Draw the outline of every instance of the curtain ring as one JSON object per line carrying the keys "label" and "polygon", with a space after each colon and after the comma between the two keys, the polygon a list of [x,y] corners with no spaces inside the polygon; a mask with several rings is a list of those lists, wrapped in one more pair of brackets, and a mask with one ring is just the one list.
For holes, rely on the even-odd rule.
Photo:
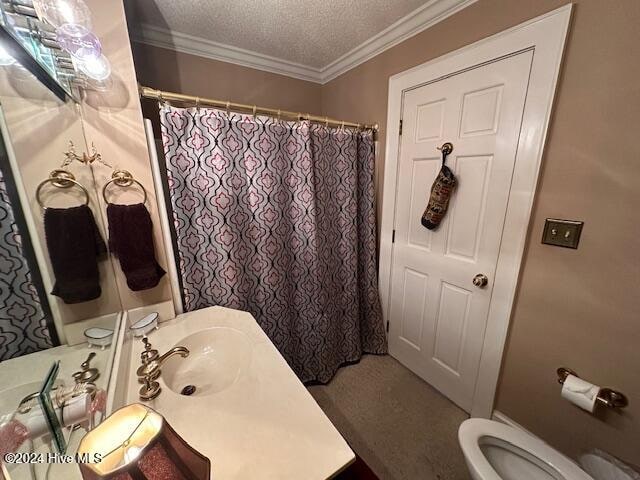
{"label": "curtain ring", "polygon": [[200,97],[196,97],[195,101],[196,107],[196,109],[200,110]]}
{"label": "curtain ring", "polygon": [[325,127],[328,128],[329,124],[329,120],[327,116],[325,118]]}
{"label": "curtain ring", "polygon": [[278,109],[277,116],[278,122],[280,122],[281,118],[281,111],[282,110]]}
{"label": "curtain ring", "polygon": [[226,112],[229,117],[230,115],[230,101],[227,101],[226,104]]}
{"label": "curtain ring", "polygon": [[345,127],[345,123],[343,120],[341,123],[341,127],[344,131]]}
{"label": "curtain ring", "polygon": [[253,105],[252,112],[253,110],[253,117],[255,120],[256,116],[257,109],[256,105]]}

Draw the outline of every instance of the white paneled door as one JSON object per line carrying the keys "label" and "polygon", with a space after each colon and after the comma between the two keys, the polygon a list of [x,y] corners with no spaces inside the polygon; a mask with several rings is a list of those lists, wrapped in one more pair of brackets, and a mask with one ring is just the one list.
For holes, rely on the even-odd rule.
{"label": "white paneled door", "polygon": [[[390,353],[400,361],[468,412],[471,408],[477,376],[511,185],[533,53],[528,51],[473,68],[403,92],[402,129],[397,180],[389,327]],[[441,157],[437,147],[450,141],[455,147],[446,162],[458,178],[458,184],[444,220],[436,230],[430,231],[421,225],[421,216],[426,206],[431,186],[441,165]],[[487,278],[486,286],[475,286],[473,280],[478,274]]]}

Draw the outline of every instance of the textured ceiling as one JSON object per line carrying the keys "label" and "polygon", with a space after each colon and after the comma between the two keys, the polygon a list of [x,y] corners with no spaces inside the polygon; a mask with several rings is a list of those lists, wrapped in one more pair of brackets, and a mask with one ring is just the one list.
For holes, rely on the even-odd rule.
{"label": "textured ceiling", "polygon": [[133,22],[139,22],[194,36],[317,68],[324,67],[422,5],[427,1],[425,0],[180,0],[127,0],[129,13],[134,15]]}

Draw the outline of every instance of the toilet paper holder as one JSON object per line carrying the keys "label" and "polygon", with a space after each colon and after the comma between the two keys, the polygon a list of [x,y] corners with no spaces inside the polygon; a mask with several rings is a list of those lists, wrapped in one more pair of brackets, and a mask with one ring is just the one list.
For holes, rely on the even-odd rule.
{"label": "toilet paper holder", "polygon": [[[625,408],[628,404],[628,399],[623,393],[609,388],[601,388],[596,399],[597,402],[602,405],[611,408]],[[561,367],[557,369],[558,383],[563,384],[568,376],[572,375],[579,378],[579,375],[574,371],[568,368]]]}

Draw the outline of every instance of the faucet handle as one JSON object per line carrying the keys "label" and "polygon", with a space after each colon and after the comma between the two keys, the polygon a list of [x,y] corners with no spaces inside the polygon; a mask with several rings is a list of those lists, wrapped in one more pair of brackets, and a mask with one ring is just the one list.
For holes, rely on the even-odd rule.
{"label": "faucet handle", "polygon": [[158,358],[159,354],[158,350],[152,348],[152,346],[147,336],[143,336],[142,340],[145,350],[140,354],[142,365],[146,365]]}
{"label": "faucet handle", "polygon": [[146,401],[151,400],[155,398],[160,394],[161,390],[160,384],[156,381],[151,380],[149,377],[145,377],[144,382],[142,386],[139,391],[139,398]]}
{"label": "faucet handle", "polygon": [[96,355],[96,353],[95,352],[91,352],[88,357],[85,361],[81,363],[81,368],[84,370],[88,370],[90,367],[90,362]]}

